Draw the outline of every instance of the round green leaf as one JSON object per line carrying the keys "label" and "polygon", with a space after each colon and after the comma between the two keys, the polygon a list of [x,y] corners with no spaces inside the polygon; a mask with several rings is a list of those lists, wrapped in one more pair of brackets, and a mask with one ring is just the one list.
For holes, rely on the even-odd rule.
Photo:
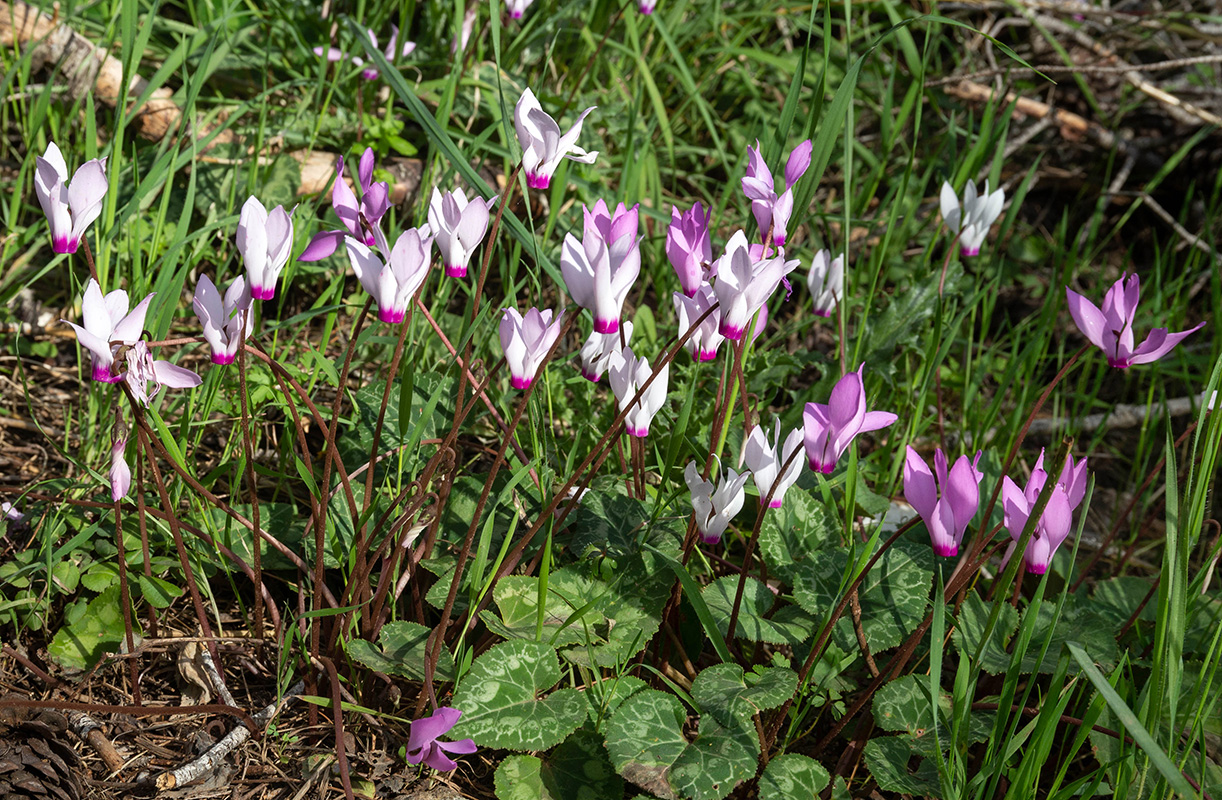
{"label": "round green leaf", "polygon": [[[812,637],[816,622],[805,614],[766,618],[776,601],[776,597],[768,587],[756,578],[747,578],[735,628],[735,637],[770,644],[796,644]],[[740,577],[731,575],[719,578],[707,585],[701,594],[723,636],[727,634]]]}
{"label": "round green leaf", "polygon": [[815,797],[828,783],[830,779],[829,773],[814,759],[798,754],[788,753],[773,759],[765,769],[759,783],[759,800],[794,800],[794,798]]}

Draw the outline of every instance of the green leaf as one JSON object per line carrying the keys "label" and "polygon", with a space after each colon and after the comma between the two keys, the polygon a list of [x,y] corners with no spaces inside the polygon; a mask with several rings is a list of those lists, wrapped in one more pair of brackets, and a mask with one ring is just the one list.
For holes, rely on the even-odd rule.
{"label": "green leaf", "polygon": [[[923,620],[928,603],[934,558],[929,546],[902,540],[896,542],[880,557],[863,581],[859,591],[862,627],[867,642],[873,654],[896,646]],[[819,552],[811,561],[798,569],[794,583],[794,598],[802,608],[815,616],[826,615],[838,603],[841,579],[847,570],[849,555],[844,547]],[[846,613],[837,624],[832,636],[840,647],[849,652],[857,650],[858,646],[851,620]]]}
{"label": "green leaf", "polygon": [[[960,611],[959,618],[952,637],[955,646],[960,654],[969,658],[976,653],[980,646],[991,610],[988,603],[979,595],[974,592],[969,594]],[[1003,600],[1003,607],[991,635],[982,652],[980,667],[993,674],[1001,674],[1007,671],[1010,660],[1006,647],[1019,622],[1018,611]]]}
{"label": "green leaf", "polygon": [[[768,587],[756,578],[748,578],[744,590],[735,629],[736,638],[772,644],[796,644],[810,638],[815,633],[817,622],[799,609],[786,606],[783,610],[792,610],[785,616],[766,617],[776,602],[776,597]],[[739,580],[739,576],[729,575],[717,579],[703,589],[702,595],[723,636],[727,633]]]}
{"label": "green leaf", "polygon": [[759,668],[744,675],[743,669],[736,664],[720,664],[704,669],[692,684],[692,695],[705,715],[710,715],[726,728],[741,726],[754,736],[755,727],[752,720],[758,712],[778,707],[793,695],[797,687],[797,673],[787,668]]}
{"label": "green leaf", "polygon": [[[557,571],[549,577],[548,592],[543,615],[543,634],[539,640],[557,647],[579,643],[584,640],[582,623],[597,625],[603,622],[603,617],[595,611],[586,611],[581,622],[565,626],[572,615],[603,590],[570,568]],[[481,616],[492,631],[502,638],[536,640],[536,625],[538,620],[539,578],[527,576],[506,576],[497,583],[493,591],[494,599],[500,615],[485,611]]]}
{"label": "green leaf", "polygon": [[602,719],[614,711],[629,697],[641,690],[647,688],[646,682],[634,676],[625,674],[613,679],[604,679],[597,685],[605,693],[601,697],[591,690],[584,693],[589,703],[589,711],[590,721],[598,725]]}
{"label": "green leaf", "polygon": [[807,492],[791,490],[786,496],[784,505],[780,509],[772,510],[766,515],[760,531],[759,546],[762,557],[769,568],[791,582],[797,566],[809,562],[815,553],[825,548],[838,545],[840,520]]}
{"label": "green leaf", "polygon": [[770,761],[761,777],[759,784],[759,800],[793,800],[797,798],[812,798],[819,794],[830,780],[829,773],[814,759],[798,754],[786,753]]}
{"label": "green leaf", "polygon": [[142,597],[147,602],[156,608],[161,609],[167,608],[173,601],[184,593],[183,589],[163,579],[153,576],[139,575],[138,579]]}
{"label": "green leaf", "polygon": [[[427,654],[427,642],[432,630],[418,623],[403,621],[392,621],[383,626],[376,646],[365,640],[352,640],[347,643],[347,651],[350,656],[362,664],[378,672],[420,680],[424,679]],[[450,681],[454,679],[454,661],[449,651],[443,647],[440,652],[435,675],[439,680]]]}
{"label": "green leaf", "polygon": [[497,768],[494,777],[494,787],[497,800],[559,800],[544,787],[541,772],[542,760],[536,756],[512,755],[503,760]]}
{"label": "green leaf", "polygon": [[61,665],[70,669],[83,670],[93,666],[104,654],[118,651],[125,635],[119,586],[115,585],[109,588],[90,601],[83,614],[70,623],[60,628],[48,649],[49,654]]}
{"label": "green leaf", "polygon": [[81,584],[90,591],[99,593],[118,582],[118,568],[116,564],[105,562],[97,562],[90,566],[81,576]]}
{"label": "green leaf", "polygon": [[867,744],[864,751],[867,768],[881,790],[925,797],[941,798],[941,788],[936,766],[928,759],[922,758],[914,771],[908,767],[914,753],[904,736],[885,736],[871,739]]}
{"label": "green leaf", "polygon": [[587,718],[586,704],[580,693],[573,689],[560,689],[541,699],[540,695],[557,684],[561,677],[556,650],[541,643],[517,640],[495,645],[477,659],[454,695],[452,706],[463,710],[463,717],[451,732],[454,739],[473,738],[479,746],[525,751],[543,750],[558,744]]}
{"label": "green leaf", "polygon": [[594,731],[578,730],[544,758],[517,755],[506,758],[497,769],[494,781],[498,800],[568,800],[575,797],[584,800],[619,800],[623,795],[623,782],[611,766],[601,736]]}

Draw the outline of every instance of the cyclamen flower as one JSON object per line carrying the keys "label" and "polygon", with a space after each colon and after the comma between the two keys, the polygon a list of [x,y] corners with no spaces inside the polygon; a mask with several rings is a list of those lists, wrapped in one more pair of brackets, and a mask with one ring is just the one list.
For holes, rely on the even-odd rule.
{"label": "cyclamen flower", "polygon": [[[683,345],[695,361],[710,361],[716,358],[718,348],[725,338],[718,331],[721,321],[720,310],[714,310],[697,325],[693,333]],[[681,337],[717,302],[712,285],[704,284],[693,296],[689,297],[680,292],[673,293],[673,301],[678,319],[678,332]],[[762,326],[757,325],[757,330]]]}
{"label": "cyclamen flower", "polygon": [[69,182],[67,165],[57,145],[50,141],[43,156],[37,156],[34,180],[36,193],[50,226],[54,253],[75,253],[86,230],[100,215],[108,184],[105,174],[105,159],[94,159],[81,164]]}
{"label": "cyclamen flower", "polygon": [[194,388],[202,383],[201,377],[191,371],[163,360],[154,360],[145,341],[137,341],[127,352],[126,358],[127,368],[123,378],[133,398],[146,408],[164,385],[173,388]]}
{"label": "cyclamen flower", "polygon": [[[785,439],[782,447],[780,442],[781,424],[777,418],[774,423],[774,433],[770,441],[762,426],[758,425],[753,428],[744,450],[745,461],[752,475],[759,494],[759,503],[764,504],[770,490],[772,494],[770,508],[782,508],[784,495],[800,476],[802,460],[793,456],[803,447],[803,431],[799,428],[793,429]],[[787,462],[789,467],[780,473]]]}
{"label": "cyclamen flower", "polygon": [[959,236],[961,255],[966,256],[977,256],[982,243],[992,225],[1000,215],[1004,204],[1004,191],[999,188],[990,195],[988,180],[984,182],[983,193],[978,195],[975,182],[969,179],[965,188],[964,201],[961,210],[957,196],[950,183],[944,181],[940,196],[940,207],[942,216],[950,230]]}
{"label": "cyclamen flower", "polygon": [[477,196],[468,201],[461,187],[444,194],[434,187],[428,211],[428,224],[441,254],[446,275],[452,277],[466,277],[471,254],[483,239],[488,229],[489,213],[497,198],[486,200]]}
{"label": "cyclamen flower", "polygon": [[19,511],[15,505],[7,501],[0,504],[0,512],[7,521],[14,522],[20,522],[25,519],[25,514]]}
{"label": "cyclamen flower", "polygon": [[810,166],[813,143],[808,139],[790,151],[784,174],[786,189],[779,197],[775,192],[772,173],[762,157],[758,140],[755,148],[748,147],[748,163],[745,176],[742,180],[743,191],[751,202],[752,212],[757,222],[761,236],[767,238],[771,233],[771,243],[777,246],[784,245],[787,235],[787,225],[792,214],[794,201],[792,188]]}
{"label": "cyclamen flower", "polygon": [[592,237],[601,238],[607,245],[612,259],[613,269],[636,249],[635,258],[639,261],[639,241],[637,237],[639,226],[639,203],[628,209],[621,201],[612,214],[603,200],[599,198],[592,209],[583,206],[583,240]]}
{"label": "cyclamen flower", "polygon": [[844,289],[844,254],[831,259],[829,250],[819,250],[814,258],[806,280],[814,300],[814,310],[817,315],[823,317],[830,317],[835,307],[843,297]]}
{"label": "cyclamen flower", "polygon": [[1187,336],[1204,326],[1204,322],[1186,331],[1170,334],[1166,328],[1154,328],[1141,345],[1134,346],[1135,339],[1132,326],[1140,295],[1138,275],[1122,275],[1104,296],[1102,311],[1084,297],[1066,288],[1067,300],[1070,312],[1077,326],[1090,342],[1101,349],[1107,356],[1109,366],[1123,369],[1133,365],[1150,363],[1163,357]]}
{"label": "cyclamen flower", "polygon": [[858,371],[848,373],[833,387],[828,404],[807,403],[804,412],[805,444],[810,465],[813,470],[826,474],[832,473],[839,458],[858,434],[888,427],[899,418],[890,412],[867,411],[862,377],[863,363]]}
{"label": "cyclamen flower", "polygon": [[203,336],[210,346],[212,363],[220,365],[232,364],[235,359],[237,350],[252,331],[254,322],[251,310],[251,295],[242,276],[237,277],[230,285],[223,298],[208,275],[201,275],[193,299],[193,305],[203,327]]}
{"label": "cyclamen flower", "polygon": [[108,475],[111,488],[112,501],[117,502],[128,495],[131,483],[131,471],[124,457],[125,446],[127,441],[126,436],[118,436],[113,443],[111,453],[111,465]]}
{"label": "cyclamen flower", "polygon": [[477,747],[473,740],[468,738],[454,742],[446,742],[438,741],[438,737],[450,730],[460,719],[462,712],[452,708],[439,708],[429,717],[412,721],[406,752],[406,762],[412,764],[424,763],[438,771],[451,771],[458,765],[445,753],[469,754],[475,752]]}
{"label": "cyclamen flower", "polygon": [[113,291],[104,296],[96,280],[90,279],[85,291],[82,303],[83,327],[62,319],[76,331],[78,343],[92,354],[92,379],[99,382],[114,383],[123,379],[123,373],[113,374],[114,356],[122,345],[133,345],[141,338],[148,307],[155,293],[148,294],[135,308],[128,312],[129,301],[127,293],[121,289]]}
{"label": "cyclamen flower", "polygon": [[672,208],[672,219],[667,231],[665,249],[668,260],[679,278],[683,293],[689,297],[694,297],[700,286],[710,280],[716,273],[710,270],[712,255],[711,242],[708,225],[709,217],[701,203],[697,202],[687,211],[680,214],[678,208]]}
{"label": "cyclamen flower", "polygon": [[713,481],[705,481],[700,475],[695,462],[689,462],[685,471],[685,479],[690,491],[695,520],[703,542],[710,545],[718,543],[732,519],[742,508],[745,498],[744,487],[749,473],[738,474],[734,469],[727,469],[715,488]]}
{"label": "cyclamen flower", "polygon": [[358,166],[358,181],[363,192],[359,203],[355,194],[343,178],[344,162],[342,157],[337,160],[337,172],[332,191],[332,207],[346,229],[323,231],[315,235],[299,257],[299,261],[310,262],[317,261],[333,254],[347,235],[354,237],[369,247],[377,246],[385,252],[386,240],[380,229],[380,220],[390,208],[389,187],[385,181],[373,182],[375,158],[372,148],[367,148],[360,158]]}
{"label": "cyclamen flower", "polygon": [[798,260],[786,261],[783,254],[753,262],[745,234],[741,229],[733,235],[727,244],[725,254],[718,260],[717,279],[714,289],[720,308],[721,321],[719,331],[724,337],[736,341],[741,338],[750,320],[773,293],[786,275],[798,266]]}
{"label": "cyclamen flower", "polygon": [[429,252],[433,241],[426,226],[423,234],[415,228],[409,229],[400,235],[385,261],[366,245],[352,238],[345,240],[351,265],[362,285],[377,303],[379,320],[391,324],[402,323],[412,299],[426,277],[430,263]]}
{"label": "cyclamen flower", "polygon": [[[1043,514],[1037,523],[1023,556],[1028,572],[1041,575],[1045,573],[1056,551],[1068,536],[1072,526],[1072,514],[1085,495],[1087,461],[1084,457],[1075,465],[1071,455],[1066,460]],[[1002,491],[1003,521],[1012,539],[1002,562],[1007,564],[1021,538],[1030,515],[1048,479],[1048,474],[1043,467],[1044,452],[1042,450],[1024,489],[1020,489],[1008,476],[1004,477]]]}
{"label": "cyclamen flower", "polygon": [[646,15],[651,15],[655,9],[657,4],[657,0],[639,0],[638,7],[641,14]]}
{"label": "cyclamen flower", "polygon": [[534,0],[506,0],[506,6],[512,19],[521,19],[526,9],[533,4]]}
{"label": "cyclamen flower", "polygon": [[[605,334],[593,331],[580,351],[582,377],[597,384],[609,366],[612,355],[621,349],[621,339],[620,332]],[[630,343],[633,331],[633,323],[625,320],[622,331],[624,347]]]}
{"label": "cyclamen flower", "polygon": [[262,300],[274,299],[277,278],[289,259],[293,242],[293,225],[291,214],[278,205],[269,213],[256,197],[250,196],[242,208],[236,236],[236,243],[245,265],[252,297]]}
{"label": "cyclamen flower", "polygon": [[[328,61],[333,62],[345,59],[345,54],[339,49],[334,47],[324,48],[320,46],[313,48],[313,52],[320,57],[325,55]],[[387,61],[392,61],[396,58],[398,30],[397,26],[391,25],[392,34],[383,51]],[[378,78],[380,73],[377,67],[365,67],[362,71],[362,77],[367,80],[373,80]],[[401,49],[400,57],[405,57],[411,54],[417,46],[414,42],[406,41]],[[364,59],[355,55],[348,58],[357,67],[363,67]],[[372,29],[368,29],[367,33],[374,47],[378,47],[377,37]]]}
{"label": "cyclamen flower", "polygon": [[[624,421],[627,431],[631,436],[647,437],[651,421],[665,403],[669,372],[669,364],[661,368],[658,375],[643,393],[639,391],[653,373],[647,358],[636,356],[630,346],[611,354],[609,368],[609,381],[621,411],[628,411]],[[639,393],[640,397],[633,399]]]}
{"label": "cyclamen flower", "polygon": [[946,454],[939,448],[935,450],[933,473],[915,449],[908,445],[904,470],[904,496],[924,521],[931,538],[934,551],[938,556],[955,556],[968,526],[978,510],[979,498],[979,485],[983,478],[977,467],[982,454],[978,452],[974,460],[969,461],[966,455],[961,455],[948,472]]}
{"label": "cyclamen flower", "polygon": [[525,390],[531,385],[540,366],[551,350],[561,331],[562,312],[553,319],[553,311],[531,308],[524,317],[515,308],[505,308],[499,327],[500,340],[511,374],[511,385],[516,389]]}
{"label": "cyclamen flower", "polygon": [[557,122],[543,110],[533,92],[527,87],[515,106],[514,119],[518,139],[523,151],[523,166],[529,188],[546,189],[562,157],[588,164],[593,164],[599,151],[587,152],[576,144],[585,118],[597,107],[593,106],[583,111],[574,125],[562,136]]}
{"label": "cyclamen flower", "polygon": [[590,311],[594,317],[594,331],[601,333],[615,333],[619,328],[623,303],[640,270],[639,242],[633,239],[625,252],[623,245],[628,236],[607,244],[601,236],[587,233],[580,243],[572,233],[566,234],[561,253],[561,272],[569,294],[577,304]]}

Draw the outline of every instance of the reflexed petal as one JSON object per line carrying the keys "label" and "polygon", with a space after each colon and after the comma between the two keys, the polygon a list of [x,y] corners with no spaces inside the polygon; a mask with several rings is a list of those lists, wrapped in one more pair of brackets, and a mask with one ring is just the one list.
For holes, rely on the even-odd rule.
{"label": "reflexed petal", "polygon": [[155,360],[153,364],[153,370],[156,382],[172,388],[192,388],[198,386],[202,383],[202,378],[192,371],[163,360]]}
{"label": "reflexed petal", "polygon": [[[299,261],[308,262],[318,261],[333,254],[346,237],[344,231],[324,231],[316,234],[311,240],[298,258]],[[258,279],[252,276],[252,283]]]}
{"label": "reflexed petal", "polygon": [[1067,287],[1066,292],[1068,307],[1077,327],[1090,342],[1106,351],[1107,347],[1105,343],[1104,334],[1108,331],[1106,319],[1102,311],[1082,295],[1077,294]]}
{"label": "reflexed petal", "polygon": [[955,234],[959,234],[962,217],[962,213],[957,195],[949,182],[944,181],[940,194],[940,208],[941,214],[949,229]]}
{"label": "reflexed petal", "polygon": [[1135,365],[1149,363],[1158,360],[1167,354],[1185,338],[1204,326],[1203,322],[1191,329],[1177,333],[1168,333],[1166,328],[1153,329],[1143,344],[1135,349],[1131,358],[1131,363]]}
{"label": "reflexed petal", "polygon": [[148,307],[156,293],[150,293],[116,325],[110,336],[111,340],[121,341],[130,344],[135,343],[141,336],[145,323]]}
{"label": "reflexed petal", "polygon": [[800,144],[791,151],[785,170],[785,178],[787,189],[792,187],[810,166],[813,147],[813,141],[809,139]]}
{"label": "reflexed petal", "polygon": [[933,474],[914,448],[908,445],[903,472],[904,497],[925,521],[928,527],[932,518],[937,501],[937,488]]}

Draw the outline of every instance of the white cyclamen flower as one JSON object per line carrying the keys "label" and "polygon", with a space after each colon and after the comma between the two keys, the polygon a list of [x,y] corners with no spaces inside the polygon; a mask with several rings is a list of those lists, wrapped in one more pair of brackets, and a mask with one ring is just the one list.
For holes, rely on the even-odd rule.
{"label": "white cyclamen flower", "polygon": [[36,157],[35,184],[36,194],[51,228],[53,251],[57,253],[75,253],[86,229],[100,215],[108,184],[105,174],[105,159],[93,159],[81,165],[69,181],[66,163],[57,145],[50,141],[43,156]]}
{"label": "white cyclamen flower", "polygon": [[[620,332],[605,334],[594,331],[587,340],[580,351],[582,375],[588,380],[596,383],[600,381],[603,373],[608,368],[612,355],[621,349],[621,343]],[[627,345],[631,340],[633,329],[633,323],[626,320],[623,324],[623,344]]]}
{"label": "white cyclamen flower", "polygon": [[627,431],[631,436],[647,437],[651,421],[665,403],[669,372],[669,364],[661,368],[657,376],[644,391],[639,392],[653,373],[647,358],[636,356],[630,346],[612,354],[609,367],[609,380],[621,411],[627,410],[625,421]]}
{"label": "white cyclamen flower", "polygon": [[84,294],[82,305],[83,326],[63,320],[76,330],[78,342],[92,354],[92,377],[95,381],[113,383],[123,380],[123,373],[113,374],[112,369],[115,354],[122,345],[133,345],[141,338],[148,307],[155,293],[150,293],[129,313],[129,301],[127,293],[122,290],[115,290],[103,296],[97,281],[91,278]]}
{"label": "white cyclamen flower", "polygon": [[446,276],[465,277],[472,254],[487,232],[489,221],[489,213],[497,198],[486,200],[476,197],[469,201],[460,187],[444,194],[434,187],[428,211],[428,224],[442,258]]}
{"label": "white cyclamen flower", "polygon": [[807,279],[807,283],[814,300],[814,309],[817,316],[830,317],[835,307],[842,299],[844,292],[844,254],[831,259],[829,250],[819,250],[814,257]]}
{"label": "white cyclamen flower", "polygon": [[727,244],[725,253],[718,261],[716,282],[714,289],[720,308],[721,321],[719,331],[724,337],[736,341],[740,339],[753,316],[775,291],[782,279],[801,263],[796,260],[786,261],[783,254],[754,262],[744,231],[735,232]]}
{"label": "white cyclamen flower", "polygon": [[377,303],[379,320],[393,324],[402,323],[412,299],[427,275],[430,262],[429,256],[432,240],[426,224],[423,233],[413,227],[401,234],[384,263],[377,253],[363,243],[350,237],[345,239],[350,262],[361,284]]}
{"label": "white cyclamen flower", "polygon": [[941,189],[940,200],[941,214],[949,229],[959,236],[962,256],[974,256],[978,254],[982,243],[992,225],[1000,215],[1004,204],[1004,192],[1000,188],[990,194],[988,180],[984,183],[983,192],[978,195],[975,182],[969,179],[965,188],[964,201],[961,209],[957,196],[949,182],[944,182]]}
{"label": "white cyclamen flower", "polygon": [[500,340],[511,374],[511,385],[516,389],[524,390],[530,387],[539,368],[553,347],[561,330],[562,312],[553,319],[553,311],[531,308],[524,316],[513,308],[505,308],[499,327]]}
{"label": "white cyclamen flower", "polygon": [[240,275],[231,283],[223,297],[208,275],[201,275],[193,299],[193,305],[203,327],[203,336],[210,346],[212,363],[220,365],[228,365],[234,362],[238,348],[253,330],[253,316],[251,308],[251,296],[244,277]]}
{"label": "white cyclamen flower", "polygon": [[191,371],[163,360],[155,360],[144,341],[139,341],[129,349],[126,358],[127,368],[123,377],[133,398],[146,408],[164,385],[173,388],[194,388],[202,383],[201,377]]}
{"label": "white cyclamen flower", "polygon": [[[804,448],[804,432],[800,427],[790,431],[778,453],[781,420],[777,419],[774,426],[774,433],[770,442],[761,425],[755,426],[745,446],[745,462],[750,470],[759,493],[759,500],[762,505],[771,490],[773,492],[769,508],[781,508],[785,492],[794,484],[800,475],[803,458],[793,456]],[[779,474],[786,461],[790,463],[784,474]]]}
{"label": "white cyclamen flower", "polygon": [[749,473],[738,474],[734,469],[727,469],[717,485],[700,477],[696,462],[689,462],[685,471],[685,479],[691,493],[691,500],[698,529],[705,544],[716,544],[721,538],[730,522],[743,506],[745,497],[744,488]]}
{"label": "white cyclamen flower", "polygon": [[582,112],[574,125],[562,136],[557,122],[544,111],[532,91],[528,87],[523,93],[515,107],[514,117],[517,136],[523,151],[523,166],[529,188],[546,189],[562,157],[588,164],[593,164],[599,151],[587,152],[575,143],[581,132],[584,120],[596,107],[589,107]]}
{"label": "white cyclamen flower", "polygon": [[251,293],[255,299],[268,300],[274,298],[277,278],[289,259],[293,242],[293,224],[290,213],[279,204],[269,213],[256,197],[250,196],[241,211],[235,242],[245,265]]}
{"label": "white cyclamen flower", "polygon": [[[682,336],[695,326],[693,333],[684,344],[684,348],[689,352],[695,361],[710,361],[716,358],[718,348],[725,338],[719,332],[721,317],[720,309],[703,316],[717,302],[712,286],[706,283],[700,286],[693,296],[689,297],[682,292],[674,292],[673,301],[678,318],[678,333]],[[705,317],[697,326],[695,322]]]}

